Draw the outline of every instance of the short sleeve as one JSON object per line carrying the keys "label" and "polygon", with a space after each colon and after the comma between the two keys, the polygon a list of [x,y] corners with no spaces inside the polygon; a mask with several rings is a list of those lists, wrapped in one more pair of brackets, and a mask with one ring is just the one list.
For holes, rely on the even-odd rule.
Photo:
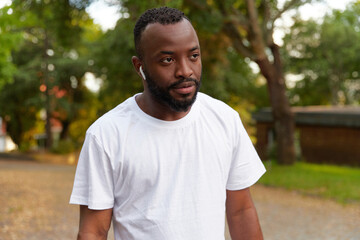
{"label": "short sleeve", "polygon": [[226,189],[229,190],[240,190],[249,187],[257,182],[260,177],[264,174],[266,170],[255,149],[241,121],[239,116],[237,115],[235,127],[235,140],[232,159],[229,172]]}
{"label": "short sleeve", "polygon": [[74,184],[70,200],[70,204],[87,205],[89,209],[99,210],[113,208],[114,202],[114,196],[113,189],[114,189],[112,165],[110,159],[96,139],[96,137],[89,133],[87,133],[83,147],[80,154],[75,176]]}

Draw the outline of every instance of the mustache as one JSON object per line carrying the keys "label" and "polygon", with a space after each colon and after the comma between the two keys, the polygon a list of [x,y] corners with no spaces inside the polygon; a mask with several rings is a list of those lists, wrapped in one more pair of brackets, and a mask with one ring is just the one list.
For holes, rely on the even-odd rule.
{"label": "mustache", "polygon": [[180,79],[180,80],[173,83],[167,88],[169,89],[174,88],[178,86],[178,85],[183,83],[186,82],[192,82],[197,86],[199,86],[200,82],[199,84],[199,81],[193,78],[182,78],[184,79]]}

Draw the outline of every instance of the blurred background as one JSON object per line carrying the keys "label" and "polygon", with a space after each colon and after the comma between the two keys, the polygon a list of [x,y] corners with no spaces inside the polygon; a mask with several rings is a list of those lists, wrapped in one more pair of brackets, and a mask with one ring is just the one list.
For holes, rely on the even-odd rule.
{"label": "blurred background", "polygon": [[227,103],[238,112],[268,171],[252,190],[263,228],[265,239],[360,239],[360,22],[360,0],[174,0],[0,0],[0,239],[74,239],[77,231],[78,207],[68,205],[77,158],[83,142],[86,130],[97,118],[129,97],[142,90],[141,80],[133,69],[130,58],[134,55],[133,30],[136,20],[145,9],[165,5],[181,9],[191,20],[198,34],[201,46],[203,66],[202,91]]}

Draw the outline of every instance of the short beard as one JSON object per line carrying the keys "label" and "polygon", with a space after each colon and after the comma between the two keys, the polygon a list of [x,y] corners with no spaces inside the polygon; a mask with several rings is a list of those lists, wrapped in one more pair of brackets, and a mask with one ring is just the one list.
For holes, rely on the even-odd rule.
{"label": "short beard", "polygon": [[[201,80],[199,81],[193,78],[187,78],[181,79],[178,81],[172,84],[167,88],[161,88],[149,75],[146,71],[144,71],[146,78],[147,85],[150,92],[153,97],[160,102],[165,104],[170,107],[173,111],[178,112],[187,112],[191,106],[192,106],[196,99],[198,91],[199,91],[201,84]],[[184,82],[193,82],[195,85],[196,89],[194,95],[189,99],[185,98],[191,94],[184,95],[185,99],[183,100],[177,100],[171,96],[170,91],[173,88],[179,84],[183,83]]]}

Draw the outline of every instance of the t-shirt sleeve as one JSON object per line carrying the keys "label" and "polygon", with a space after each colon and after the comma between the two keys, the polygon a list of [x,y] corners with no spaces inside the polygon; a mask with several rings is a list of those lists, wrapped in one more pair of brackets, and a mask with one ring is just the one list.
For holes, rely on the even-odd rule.
{"label": "t-shirt sleeve", "polygon": [[260,177],[264,174],[266,170],[255,149],[241,121],[239,116],[237,115],[236,121],[235,132],[236,134],[234,138],[235,140],[235,144],[233,152],[233,155],[226,187],[228,191],[229,190],[240,190],[249,187],[257,182]]}
{"label": "t-shirt sleeve", "polygon": [[87,205],[89,209],[99,210],[112,208],[114,204],[114,199],[113,186],[114,188],[112,165],[110,159],[103,149],[94,135],[87,133],[83,147],[80,154],[75,176],[74,184],[70,200],[70,204]]}

